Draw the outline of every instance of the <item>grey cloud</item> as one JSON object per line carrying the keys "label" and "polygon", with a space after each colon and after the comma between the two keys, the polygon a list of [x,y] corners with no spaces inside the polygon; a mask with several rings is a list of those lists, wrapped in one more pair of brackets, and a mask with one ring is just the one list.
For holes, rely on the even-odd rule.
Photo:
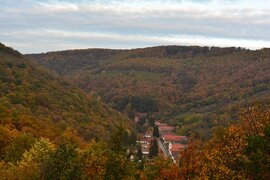
{"label": "grey cloud", "polygon": [[[269,28],[270,30],[270,15],[267,7],[260,9],[249,7],[220,7],[216,9],[201,5],[197,7],[183,6],[175,6],[168,4],[164,7],[160,6],[139,6],[123,5],[119,6],[114,3],[103,4],[99,1],[95,4],[80,3],[76,4],[64,3],[50,4],[40,1],[41,3],[28,5],[11,7],[2,7],[0,17],[2,34],[0,33],[1,40],[10,41],[22,43],[23,39],[30,38],[34,43],[43,42],[42,37],[38,36],[40,31],[53,29],[63,33],[66,32],[86,34],[88,32],[98,32],[109,35],[122,35],[119,41],[111,36],[88,36],[87,40],[80,39],[78,35],[73,38],[61,36],[59,38],[52,32],[47,33],[46,39],[51,39],[50,42],[58,41],[61,44],[67,43],[73,46],[82,44],[78,47],[84,47],[87,43],[96,46],[109,44],[110,47],[131,47],[145,45],[155,45],[158,40],[160,43],[169,43],[165,37],[178,36],[199,36],[207,38],[220,38],[240,40],[252,40],[270,41]],[[125,36],[130,37],[140,37],[138,41],[131,38],[124,38]],[[210,3],[210,1],[201,1],[201,3]],[[163,38],[157,39],[151,37],[159,37]],[[30,0],[22,0],[24,1],[31,2]]]}

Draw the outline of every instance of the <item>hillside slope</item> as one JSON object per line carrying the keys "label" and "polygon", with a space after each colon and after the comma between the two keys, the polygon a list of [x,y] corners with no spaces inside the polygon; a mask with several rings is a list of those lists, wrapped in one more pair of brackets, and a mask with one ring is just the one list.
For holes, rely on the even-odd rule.
{"label": "hillside slope", "polygon": [[130,125],[130,120],[116,111],[104,105],[98,97],[93,94],[87,94],[78,89],[72,87],[66,82],[50,74],[50,73],[24,57],[18,52],[0,44],[0,131],[2,138],[6,132],[10,136],[16,136],[25,133],[30,134],[36,137],[46,137],[52,139],[58,136],[68,128],[72,128],[78,131],[79,135],[87,141],[93,138],[105,140],[109,138],[111,132],[117,124],[121,123],[129,127]]}
{"label": "hillside slope", "polygon": [[132,117],[139,112],[154,112],[154,116],[165,120],[177,127],[177,133],[189,135],[193,133],[205,138],[209,137],[209,131],[215,127],[228,125],[229,121],[237,119],[237,113],[240,107],[252,102],[255,100],[262,102],[269,101],[270,95],[270,49],[266,49],[254,51],[237,48],[232,48],[169,46],[162,46],[150,48],[129,50],[113,50],[99,49],[77,50],[54,52],[26,56],[35,60],[40,64],[61,75],[87,92],[90,90],[97,92],[107,102],[113,107],[123,112]]}

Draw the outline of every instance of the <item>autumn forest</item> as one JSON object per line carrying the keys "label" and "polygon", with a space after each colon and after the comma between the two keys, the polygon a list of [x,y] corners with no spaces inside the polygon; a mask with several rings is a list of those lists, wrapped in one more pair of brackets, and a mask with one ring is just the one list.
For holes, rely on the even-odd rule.
{"label": "autumn forest", "polygon": [[163,46],[140,49],[126,50],[94,49],[60,51],[38,54],[23,54],[1,43],[0,51],[0,177],[4,179],[150,179],[270,179],[270,49],[254,50],[239,48],[229,48],[186,46]]}

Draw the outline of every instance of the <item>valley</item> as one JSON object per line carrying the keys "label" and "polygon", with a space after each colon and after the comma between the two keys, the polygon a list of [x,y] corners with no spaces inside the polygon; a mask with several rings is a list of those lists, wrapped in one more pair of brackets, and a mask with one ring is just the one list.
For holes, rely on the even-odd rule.
{"label": "valley", "polygon": [[124,50],[94,49],[76,50],[53,52],[41,54],[25,55],[57,74],[86,92],[94,92],[113,108],[127,115],[132,119],[138,114],[145,113],[151,114],[155,119],[161,119],[172,126],[176,127],[176,133],[180,135],[195,136],[205,140],[209,138],[212,132],[221,127],[226,126],[237,121],[240,109],[257,102],[269,103],[270,75],[270,49],[264,49],[255,51],[239,48],[225,48],[190,46],[161,46],[140,49]]}
{"label": "valley", "polygon": [[0,0],[0,180],[171,180],[270,180],[270,12],[270,0],[147,0]]}
{"label": "valley", "polygon": [[166,177],[173,179],[213,178],[218,179],[238,177],[268,177],[269,132],[270,112],[269,86],[270,50],[266,49],[254,51],[238,48],[219,48],[168,46],[129,50],[118,50],[96,49],[63,51],[32,55],[24,55],[0,43],[0,170],[0,175],[9,179],[31,178],[38,179],[64,179],[68,177],[72,179],[155,179]]}

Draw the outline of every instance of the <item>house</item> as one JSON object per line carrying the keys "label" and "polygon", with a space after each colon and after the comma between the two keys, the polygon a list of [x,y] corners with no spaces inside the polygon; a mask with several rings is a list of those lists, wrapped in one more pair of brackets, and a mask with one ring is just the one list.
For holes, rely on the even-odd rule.
{"label": "house", "polygon": [[141,147],[142,153],[144,156],[148,156],[149,154],[149,153],[151,142],[153,139],[152,137],[142,137],[144,138],[140,138],[137,142],[138,143],[140,143]]}
{"label": "house", "polygon": [[140,138],[137,142],[137,143],[144,144],[150,144],[153,138],[149,137],[142,137],[144,138]]}
{"label": "house", "polygon": [[185,136],[180,136],[172,134],[163,134],[161,137],[162,140],[166,143],[173,143],[171,144],[179,143],[183,144],[187,143],[187,137]]}
{"label": "house", "polygon": [[155,124],[158,128],[160,133],[163,134],[172,133],[173,132],[175,128],[171,126],[166,125],[168,124],[162,123],[160,121],[156,121],[158,122],[155,122]]}
{"label": "house", "polygon": [[168,124],[162,123],[160,121],[156,121],[155,124],[155,125],[159,126],[166,125]]}
{"label": "house", "polygon": [[165,125],[161,125],[163,126],[158,126],[159,130],[162,134],[166,134],[171,133],[173,132],[175,128],[171,126]]}
{"label": "house", "polygon": [[145,144],[141,146],[142,153],[144,156],[148,156],[149,155],[150,145],[151,144]]}

